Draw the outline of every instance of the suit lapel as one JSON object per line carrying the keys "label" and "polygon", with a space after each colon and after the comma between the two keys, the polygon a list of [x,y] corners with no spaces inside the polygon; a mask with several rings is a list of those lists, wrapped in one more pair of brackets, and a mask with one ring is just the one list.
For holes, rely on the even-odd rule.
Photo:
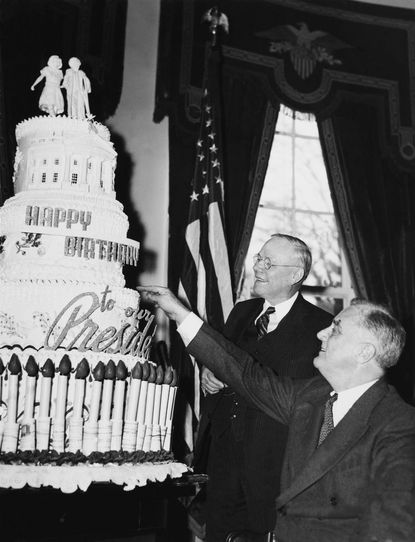
{"label": "suit lapel", "polygon": [[[303,428],[299,437],[303,443],[296,441],[295,447],[290,444],[288,453],[292,452],[295,458],[293,466],[300,469],[289,487],[277,498],[277,507],[281,507],[300,493],[320,479],[336,465],[369,429],[369,419],[373,409],[386,392],[386,384],[382,378],[364,393],[319,447],[316,447],[324,408],[325,399],[316,401],[311,405],[307,403],[301,407],[305,406],[302,418]],[[311,418],[306,421],[306,416],[311,414]],[[293,420],[294,425],[297,420]]]}
{"label": "suit lapel", "polygon": [[299,294],[290,310],[279,323],[276,329],[269,333],[259,340],[257,348],[265,354],[270,355],[277,351],[281,354],[283,352],[288,348],[292,348],[292,341],[295,336],[302,327],[302,323],[305,315],[304,308],[304,298]]}

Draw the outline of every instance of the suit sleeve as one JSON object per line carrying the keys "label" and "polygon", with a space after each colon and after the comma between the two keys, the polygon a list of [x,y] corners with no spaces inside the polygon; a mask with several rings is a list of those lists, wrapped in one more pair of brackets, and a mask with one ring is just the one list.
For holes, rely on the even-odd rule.
{"label": "suit sleeve", "polygon": [[278,377],[273,370],[257,362],[246,352],[238,347],[208,326],[204,324],[188,346],[187,350],[207,367],[213,371],[216,376],[229,385],[252,404],[264,411],[269,416],[285,424],[289,423],[290,415],[300,384],[294,382],[289,378]]}
{"label": "suit sleeve", "polygon": [[413,421],[406,416],[401,417],[397,416],[380,435],[376,443],[374,454],[373,469],[371,473],[372,484],[369,490],[366,510],[362,516],[361,527],[352,542],[364,542],[368,541],[383,542],[395,541],[404,542],[411,542],[415,540],[415,430]]}

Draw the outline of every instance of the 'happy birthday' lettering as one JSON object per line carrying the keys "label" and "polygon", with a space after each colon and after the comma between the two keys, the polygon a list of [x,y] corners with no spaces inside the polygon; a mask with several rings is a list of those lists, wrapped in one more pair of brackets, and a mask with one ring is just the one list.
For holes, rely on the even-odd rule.
{"label": "'happy birthday' lettering", "polygon": [[83,231],[86,231],[92,220],[92,215],[91,211],[59,208],[34,206],[28,205],[26,208],[25,224],[31,226],[40,226],[54,228],[59,228],[60,224],[65,224],[66,228],[69,229],[76,224],[80,224]]}

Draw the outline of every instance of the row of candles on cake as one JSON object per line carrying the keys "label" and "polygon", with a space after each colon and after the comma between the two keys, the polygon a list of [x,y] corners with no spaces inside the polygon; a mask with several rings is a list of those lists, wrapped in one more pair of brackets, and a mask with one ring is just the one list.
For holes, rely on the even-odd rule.
{"label": "row of candles on cake", "polygon": [[[147,451],[170,450],[173,411],[177,389],[177,374],[170,366],[165,369],[147,362],[135,364],[130,375],[123,361],[119,361],[117,365],[111,360],[105,364],[99,361],[92,372],[92,380],[88,404],[89,410],[85,408],[86,390],[90,367],[86,359],[82,359],[73,371],[69,356],[65,354],[60,363],[55,378],[55,364],[48,358],[40,370],[33,356],[29,356],[25,366],[26,376],[24,390],[18,387],[22,372],[22,365],[17,355],[13,354],[6,369],[0,359],[0,395],[3,389],[3,378],[8,375],[7,398],[1,398],[7,406],[7,415],[0,423],[0,443],[2,452],[14,452],[18,450],[45,450],[52,449],[58,452],[76,452],[80,449],[86,456],[95,451],[104,452],[114,450],[133,452],[139,450]],[[72,413],[68,413],[68,390],[70,377],[74,375]],[[53,385],[57,385],[54,415],[50,417]],[[18,415],[19,393],[24,393],[23,415]],[[36,393],[40,397],[35,417]]]}

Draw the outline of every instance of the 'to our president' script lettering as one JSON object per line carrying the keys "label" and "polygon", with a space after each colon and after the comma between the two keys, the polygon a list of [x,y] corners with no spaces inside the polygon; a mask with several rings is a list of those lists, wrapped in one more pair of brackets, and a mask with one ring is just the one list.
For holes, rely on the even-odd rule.
{"label": "'to our president' script lettering", "polygon": [[80,351],[106,352],[104,353],[138,356],[148,359],[151,343],[156,327],[154,324],[152,334],[148,333],[155,317],[148,310],[128,307],[124,311],[125,316],[132,319],[132,323],[126,323],[119,328],[111,326],[101,330],[98,325],[93,319],[94,314],[99,314],[99,312],[111,311],[115,305],[115,300],[108,297],[111,292],[108,285],[101,294],[101,300],[95,292],[88,292],[82,293],[72,299],[57,316],[51,325],[45,338],[44,347],[55,350],[62,346],[67,349],[76,348]]}

